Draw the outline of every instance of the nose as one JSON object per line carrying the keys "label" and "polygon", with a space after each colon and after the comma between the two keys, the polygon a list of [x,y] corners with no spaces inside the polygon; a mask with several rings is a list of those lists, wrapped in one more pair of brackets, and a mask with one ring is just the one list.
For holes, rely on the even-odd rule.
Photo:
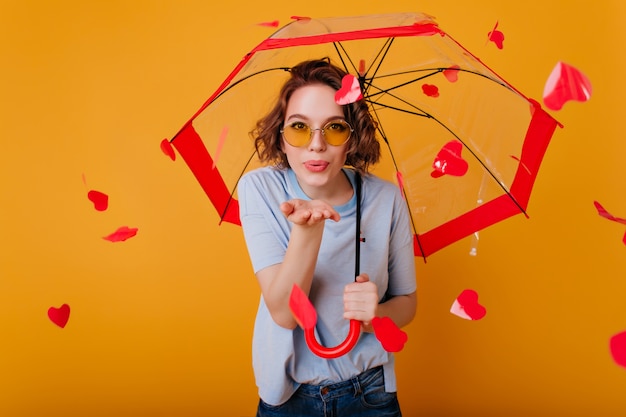
{"label": "nose", "polygon": [[317,128],[315,129],[311,129],[311,138],[309,144],[309,149],[314,150],[321,150],[326,148],[326,142],[324,137],[322,128]]}

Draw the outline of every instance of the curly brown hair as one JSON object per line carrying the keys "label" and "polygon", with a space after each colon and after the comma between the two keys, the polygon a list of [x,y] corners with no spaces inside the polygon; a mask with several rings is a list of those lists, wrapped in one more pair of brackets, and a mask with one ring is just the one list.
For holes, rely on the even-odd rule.
{"label": "curly brown hair", "polygon": [[[282,139],[280,131],[283,126],[287,105],[293,93],[299,88],[314,84],[325,84],[336,90],[340,89],[342,85],[342,78],[348,73],[339,67],[331,63],[329,58],[305,61],[289,69],[290,76],[281,89],[276,103],[269,113],[258,121],[255,128],[250,134],[254,142],[257,153],[261,162],[272,164],[281,168],[285,168],[289,166],[286,155],[282,150],[281,143]],[[345,120],[353,127],[354,131],[348,143],[346,165],[354,168],[362,174],[367,174],[370,165],[378,163],[380,157],[380,145],[376,136],[377,124],[370,114],[367,103],[363,100],[343,106]]]}

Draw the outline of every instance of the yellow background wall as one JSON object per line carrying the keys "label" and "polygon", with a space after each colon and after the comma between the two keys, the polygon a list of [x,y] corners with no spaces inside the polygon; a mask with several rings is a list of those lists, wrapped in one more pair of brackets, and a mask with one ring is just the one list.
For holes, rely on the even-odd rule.
{"label": "yellow background wall", "polygon": [[[626,3],[621,1],[472,1],[344,0],[340,2],[244,1],[240,3],[184,0],[0,1],[0,133],[0,417],[41,416],[253,416],[257,400],[250,360],[251,330],[259,293],[248,262],[239,227],[219,223],[216,213],[182,161],[171,162],[159,149],[159,141],[174,134],[249,50],[274,30],[255,24],[277,19],[286,24],[291,15],[320,17],[420,10],[435,16],[442,27],[525,94],[540,100],[546,78],[559,60],[581,69],[593,82],[593,97],[588,103],[569,103],[555,115],[566,127],[557,131],[545,158],[529,206],[530,220],[520,215],[481,232],[477,257],[468,256],[471,240],[462,241],[433,255],[426,264],[417,259],[420,304],[417,318],[407,329],[410,341],[398,356],[399,395],[406,416],[622,416],[626,409],[626,370],[614,364],[608,349],[609,337],[626,329],[626,247],[621,241],[626,227],[599,217],[592,203],[597,200],[616,216],[626,217],[624,111],[626,61],[624,55]],[[477,290],[488,312],[482,321],[465,321],[448,312],[453,299],[466,287]],[[71,316],[64,330],[50,323],[46,314],[49,306],[71,305]],[[139,228],[136,238],[113,244],[100,238],[125,225]],[[97,213],[85,196],[90,188],[110,195],[109,210]],[[496,20],[506,37],[503,51],[485,41]]]}

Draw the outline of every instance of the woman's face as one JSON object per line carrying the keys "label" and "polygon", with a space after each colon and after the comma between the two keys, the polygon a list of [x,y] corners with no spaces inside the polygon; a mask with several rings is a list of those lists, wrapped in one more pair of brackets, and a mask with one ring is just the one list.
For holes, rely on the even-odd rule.
{"label": "woman's face", "polygon": [[321,198],[327,200],[338,197],[338,193],[346,191],[346,187],[349,183],[341,171],[345,164],[348,146],[348,142],[338,146],[329,145],[322,134],[320,129],[331,121],[344,120],[343,108],[335,102],[335,90],[327,85],[317,84],[299,88],[292,95],[286,108],[284,126],[291,125],[295,122],[300,122],[296,126],[308,125],[313,131],[310,143],[300,147],[292,146],[282,137],[282,150],[286,155],[290,166],[294,171],[302,189],[312,199]]}

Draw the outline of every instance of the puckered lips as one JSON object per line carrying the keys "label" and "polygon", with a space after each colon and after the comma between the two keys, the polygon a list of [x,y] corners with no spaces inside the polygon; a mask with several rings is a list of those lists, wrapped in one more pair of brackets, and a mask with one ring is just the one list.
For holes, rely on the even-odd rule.
{"label": "puckered lips", "polygon": [[321,172],[325,170],[328,166],[330,164],[326,161],[320,160],[309,160],[305,162],[304,161],[304,166],[308,171],[313,172]]}

